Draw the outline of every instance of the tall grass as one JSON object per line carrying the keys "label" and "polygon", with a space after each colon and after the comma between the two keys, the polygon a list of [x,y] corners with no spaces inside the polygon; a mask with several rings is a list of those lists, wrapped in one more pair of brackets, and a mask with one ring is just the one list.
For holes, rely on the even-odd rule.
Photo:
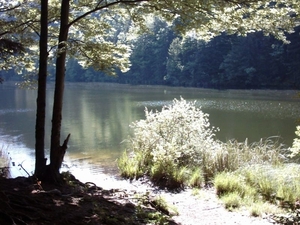
{"label": "tall grass", "polygon": [[[239,195],[240,199],[239,207],[240,205],[246,206],[250,209],[251,213],[260,215],[265,210],[273,210],[273,213],[277,213],[283,208],[290,209],[294,209],[296,204],[300,198],[300,165],[298,164],[286,163],[288,164],[276,165],[267,165],[257,164],[241,168],[233,172],[220,173],[215,177],[214,182],[217,192],[220,197],[234,193]],[[227,200],[225,197],[225,203],[225,205]]]}
{"label": "tall grass", "polygon": [[234,171],[238,169],[246,166],[260,164],[264,165],[266,164],[279,165],[283,163],[286,159],[283,153],[286,151],[285,146],[279,143],[276,138],[270,138],[266,139],[262,139],[258,142],[256,142],[249,144],[247,140],[244,142],[238,142],[235,140],[230,140],[225,143],[221,143],[219,148],[215,152],[207,151],[203,152],[204,163],[202,167],[207,181],[211,180],[216,174],[225,171]]}

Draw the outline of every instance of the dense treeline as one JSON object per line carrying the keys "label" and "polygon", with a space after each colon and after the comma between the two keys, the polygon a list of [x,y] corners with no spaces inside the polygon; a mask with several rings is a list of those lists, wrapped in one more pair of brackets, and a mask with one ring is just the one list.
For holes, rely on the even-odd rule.
{"label": "dense treeline", "polygon": [[[82,68],[74,59],[68,60],[66,77],[67,81],[78,82],[113,82],[131,84],[162,85],[194,87],[215,88],[221,89],[234,88],[242,89],[253,88],[258,89],[262,88],[285,89],[299,89],[300,85],[300,79],[296,79],[300,72],[300,43],[299,38],[300,27],[296,27],[296,32],[292,34],[288,34],[288,39],[291,43],[286,45],[271,36],[265,36],[260,32],[252,33],[245,37],[224,34],[213,39],[207,43],[191,37],[183,39],[178,35],[162,21],[156,20],[153,24],[151,32],[141,35],[133,44],[133,51],[131,57],[131,67],[129,71],[125,73],[119,72],[116,77],[110,77],[101,72],[93,70],[92,68],[86,69]],[[2,73],[2,77],[9,79],[12,73]],[[54,79],[52,75],[48,79]]]}

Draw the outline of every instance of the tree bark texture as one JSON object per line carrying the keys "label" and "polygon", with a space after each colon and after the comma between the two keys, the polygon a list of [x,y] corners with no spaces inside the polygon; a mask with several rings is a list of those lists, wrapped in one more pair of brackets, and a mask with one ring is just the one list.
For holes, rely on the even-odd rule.
{"label": "tree bark texture", "polygon": [[70,135],[66,139],[63,145],[60,147],[61,129],[62,116],[63,100],[64,89],[65,69],[66,57],[68,33],[69,27],[68,23],[69,11],[69,0],[62,0],[61,11],[61,20],[59,38],[58,49],[58,53],[56,61],[56,74],[55,87],[53,108],[52,117],[51,143],[50,152],[50,167],[51,173],[55,176],[59,174],[59,170],[66,150]]}
{"label": "tree bark texture", "polygon": [[35,139],[35,174],[37,178],[42,177],[45,170],[46,164],[45,154],[44,149],[45,131],[46,103],[46,85],[47,71],[48,49],[47,51],[48,45],[48,0],[42,0],[41,3],[41,18],[40,25],[41,25],[39,46],[40,50],[39,61],[38,86],[37,101],[36,99],[37,107],[36,116]]}

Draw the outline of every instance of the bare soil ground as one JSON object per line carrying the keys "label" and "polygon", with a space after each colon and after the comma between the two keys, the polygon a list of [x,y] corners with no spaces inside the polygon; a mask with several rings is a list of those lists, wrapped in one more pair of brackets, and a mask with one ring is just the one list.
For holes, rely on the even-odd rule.
{"label": "bare soil ground", "polygon": [[[70,176],[67,183],[59,186],[55,186],[44,183],[38,184],[29,178],[0,179],[0,225],[21,224],[36,225],[49,224],[53,225],[82,224],[106,224],[110,225],[135,224],[159,224],[157,220],[153,220],[148,216],[159,212],[163,214],[170,214],[156,206],[152,200],[155,196],[160,195],[167,200],[168,204],[173,205],[178,212],[178,215],[172,217],[166,216],[169,220],[163,224],[200,225],[227,224],[256,225],[269,225],[274,223],[265,219],[251,217],[245,213],[228,212],[222,205],[216,197],[213,189],[208,189],[204,190],[198,195],[194,196],[191,190],[185,190],[178,193],[173,193],[157,189],[152,187],[147,183],[137,182],[131,183],[127,181],[115,180],[109,189],[109,182],[106,182],[106,190],[91,183],[81,183],[72,176]],[[114,188],[117,186],[123,188]],[[141,202],[139,198],[143,198]]]}
{"label": "bare soil ground", "polygon": [[230,212],[226,210],[220,201],[216,197],[214,189],[208,189],[201,191],[200,195],[193,195],[191,190],[187,190],[178,194],[170,195],[168,192],[165,196],[166,199],[177,207],[179,214],[178,216],[174,216],[173,219],[177,224],[188,225],[232,225],[234,224],[239,225],[265,225],[276,224],[270,219],[264,219],[255,217],[251,217],[248,212]]}

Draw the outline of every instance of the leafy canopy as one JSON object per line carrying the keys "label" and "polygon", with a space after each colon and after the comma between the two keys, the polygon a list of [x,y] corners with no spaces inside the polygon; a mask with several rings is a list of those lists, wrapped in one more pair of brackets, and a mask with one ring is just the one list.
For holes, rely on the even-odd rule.
{"label": "leafy canopy", "polygon": [[[91,66],[112,75],[117,67],[125,72],[130,66],[129,58],[131,51],[131,40],[136,38],[141,33],[145,31],[153,16],[159,17],[174,25],[176,30],[185,35],[199,39],[208,40],[224,32],[245,35],[250,32],[263,30],[267,35],[271,34],[286,42],[284,32],[293,32],[293,28],[299,23],[299,16],[300,8],[298,0],[281,0],[271,1],[263,0],[259,1],[247,0],[162,0],[79,0],[70,2],[69,25],[69,37],[64,50],[68,51],[69,56],[76,57],[83,66]],[[3,69],[17,68],[19,72],[34,72],[38,51],[40,8],[40,2],[36,0],[5,1],[0,0],[0,22],[1,28],[0,37],[23,44],[28,49],[24,54],[12,57],[8,60],[0,62]],[[57,56],[58,37],[60,22],[60,0],[49,0],[49,53],[50,61]]]}

